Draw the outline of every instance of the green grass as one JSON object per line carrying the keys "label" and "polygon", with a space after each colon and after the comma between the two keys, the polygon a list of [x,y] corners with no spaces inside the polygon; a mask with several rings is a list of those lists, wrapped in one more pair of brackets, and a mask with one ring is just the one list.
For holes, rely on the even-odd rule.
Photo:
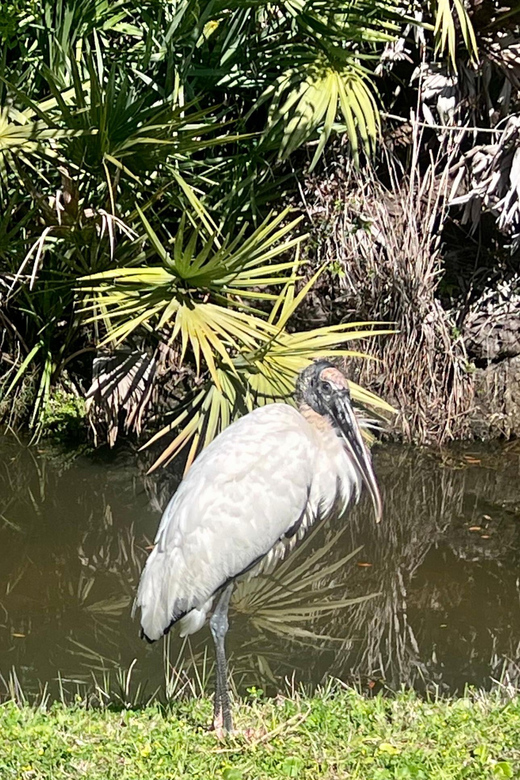
{"label": "green grass", "polygon": [[85,777],[89,780],[138,780],[190,778],[220,778],[224,780],[294,778],[346,778],[373,780],[516,778],[520,777],[520,697],[495,694],[469,694],[459,699],[427,701],[411,693],[368,699],[354,691],[335,688],[312,697],[242,700],[235,704],[235,721],[240,733],[221,742],[207,727],[211,719],[211,700],[203,697],[162,708],[156,705],[137,710],[87,709],[81,701],[72,706],[29,707],[9,702],[0,707],[0,779],[5,780],[56,780]]}

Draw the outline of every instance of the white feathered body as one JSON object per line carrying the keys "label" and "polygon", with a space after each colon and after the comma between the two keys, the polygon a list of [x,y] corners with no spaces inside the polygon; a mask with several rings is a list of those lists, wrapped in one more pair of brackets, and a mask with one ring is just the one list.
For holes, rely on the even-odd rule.
{"label": "white feathered body", "polygon": [[192,633],[202,627],[216,592],[231,579],[260,573],[284,555],[287,549],[316,519],[326,517],[334,511],[343,512],[352,496],[358,497],[361,489],[360,479],[339,437],[327,422],[319,417],[314,425],[311,412],[308,417],[287,404],[272,404],[257,409],[237,421],[220,434],[197,458],[164,512],[155,541],[141,578],[136,603],[141,609],[141,622],[144,633],[149,640],[158,639],[175,621],[180,620],[181,635]]}

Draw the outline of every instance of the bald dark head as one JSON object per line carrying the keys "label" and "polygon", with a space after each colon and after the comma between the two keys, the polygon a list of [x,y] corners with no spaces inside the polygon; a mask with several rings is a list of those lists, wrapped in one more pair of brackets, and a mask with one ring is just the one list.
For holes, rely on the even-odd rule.
{"label": "bald dark head", "polygon": [[372,499],[378,523],[382,513],[381,500],[369,453],[363,438],[359,423],[353,410],[347,378],[337,366],[326,360],[318,360],[300,373],[296,388],[296,398],[301,408],[305,405],[311,408],[315,413],[331,422],[337,434],[342,438],[344,445],[353,465],[368,489]]}
{"label": "bald dark head", "polygon": [[328,413],[327,403],[333,392],[340,390],[342,394],[350,398],[347,379],[341,370],[333,363],[324,359],[319,359],[301,371],[297,379],[295,397],[298,404],[306,404],[319,414],[323,415]]}

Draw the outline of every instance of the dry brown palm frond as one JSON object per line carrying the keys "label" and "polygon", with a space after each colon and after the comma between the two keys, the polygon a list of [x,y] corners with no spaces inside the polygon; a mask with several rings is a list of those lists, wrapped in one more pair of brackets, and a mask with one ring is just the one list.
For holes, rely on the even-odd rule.
{"label": "dry brown palm frond", "polygon": [[512,89],[520,90],[520,39],[514,35],[513,31],[509,30],[497,30],[495,36],[490,40],[484,40],[485,53],[490,61],[501,71],[508,82],[510,82],[510,86],[502,89],[501,95],[503,100],[509,106]]}
{"label": "dry brown palm frond", "polygon": [[[460,93],[457,75],[452,73],[447,63],[429,62],[422,62],[412,76],[412,82],[417,80],[419,84],[419,95],[421,110],[426,122],[435,127],[439,121],[443,125],[454,125],[460,117]],[[438,120],[431,111],[433,106],[436,110],[438,115]]]}
{"label": "dry brown palm frond", "polygon": [[100,420],[106,427],[107,442],[113,447],[118,434],[121,417],[123,417],[125,431],[141,432],[145,412],[153,394],[155,376],[157,368],[157,355],[128,348],[121,348],[112,353],[98,355],[93,362],[93,377],[92,384],[87,394],[87,409],[95,437],[97,438]]}
{"label": "dry brown palm frond", "polygon": [[468,352],[481,368],[475,374],[475,396],[474,429],[477,436],[483,438],[499,435],[509,438],[518,434],[520,424],[518,391],[520,371],[520,277],[517,272],[508,279],[503,279],[498,284],[492,276],[483,292],[470,307],[464,321],[463,334]]}
{"label": "dry brown palm frond", "polygon": [[339,163],[330,176],[309,184],[315,200],[310,213],[323,224],[318,260],[328,262],[337,275],[340,291],[334,305],[345,316],[371,314],[375,319],[394,323],[398,333],[387,338],[370,352],[381,360],[360,367],[356,380],[377,391],[400,411],[396,426],[406,440],[441,442],[466,433],[466,415],[472,403],[472,385],[466,369],[466,356],[462,340],[455,335],[454,324],[436,296],[442,268],[441,231],[447,212],[448,173],[457,152],[457,145],[450,141],[449,152],[432,161],[426,170],[421,170],[418,159],[421,142],[419,130],[415,122],[413,141],[414,160],[407,176],[389,158],[390,187],[385,187],[368,165],[361,176],[347,163],[343,170]]}
{"label": "dry brown palm frond", "polygon": [[520,278],[517,274],[509,280],[500,282],[496,287],[486,288],[481,296],[471,306],[464,322],[464,334],[466,345],[472,356],[479,360],[497,361],[516,356],[520,354]]}
{"label": "dry brown palm frond", "polygon": [[[450,198],[450,206],[464,206],[462,224],[471,223],[473,232],[477,228],[483,211],[490,211],[496,216],[498,228],[509,236],[513,247],[520,243],[520,117],[511,116],[504,125],[495,143],[473,147],[452,169],[452,174],[456,176],[452,189],[453,197]],[[456,195],[461,188],[466,190],[463,194]]]}

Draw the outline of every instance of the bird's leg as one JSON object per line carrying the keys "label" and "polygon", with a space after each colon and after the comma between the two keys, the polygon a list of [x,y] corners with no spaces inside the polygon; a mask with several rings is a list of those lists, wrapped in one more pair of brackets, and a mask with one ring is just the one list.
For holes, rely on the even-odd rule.
{"label": "bird's leg", "polygon": [[227,663],[225,653],[225,638],[228,628],[228,609],[234,583],[230,582],[221,593],[217,606],[210,620],[210,628],[214,640],[216,653],[216,685],[214,709],[214,727],[217,732],[228,733],[233,730],[227,675]]}

